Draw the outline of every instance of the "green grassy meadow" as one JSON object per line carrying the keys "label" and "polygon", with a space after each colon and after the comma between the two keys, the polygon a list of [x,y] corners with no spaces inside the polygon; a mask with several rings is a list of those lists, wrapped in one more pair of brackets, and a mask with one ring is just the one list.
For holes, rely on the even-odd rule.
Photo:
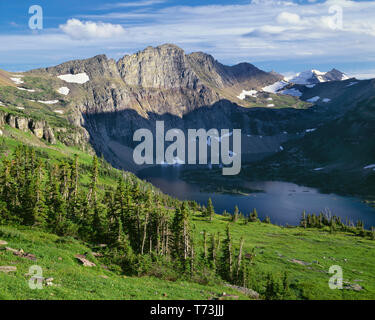
{"label": "green grassy meadow", "polygon": [[[36,261],[16,256],[11,252],[0,249],[0,266],[16,266],[18,271],[8,273],[0,272],[0,299],[7,299],[174,299],[217,299],[224,293],[232,295],[237,299],[250,299],[245,294],[227,287],[222,282],[205,285],[183,280],[169,281],[151,277],[128,277],[121,274],[114,265],[106,264],[109,260],[91,255],[93,250],[86,244],[69,237],[61,237],[25,227],[0,226],[0,239],[7,242],[9,247],[31,253],[37,257]],[[375,299],[375,276],[373,272],[375,241],[356,237],[351,234],[339,233],[331,234],[326,230],[295,228],[287,228],[259,222],[245,224],[241,221],[237,222],[229,222],[228,218],[216,215],[211,223],[197,213],[192,217],[195,241],[203,243],[202,231],[206,230],[208,234],[219,233],[224,234],[226,225],[230,224],[234,244],[244,237],[245,241],[244,250],[249,253],[254,249],[255,256],[252,263],[253,289],[262,295],[265,289],[261,284],[265,274],[271,272],[281,278],[286,271],[290,282],[291,299]],[[54,278],[52,286],[43,286],[42,290],[31,290],[28,285],[29,277],[28,272],[31,265],[40,265],[43,270],[43,278]],[[331,276],[328,272],[331,265],[342,266],[344,290],[333,290],[329,288],[328,281]],[[86,254],[90,261],[95,263],[96,267],[85,267],[76,259],[75,254]],[[347,288],[351,284],[357,284],[361,286],[360,292]]]}

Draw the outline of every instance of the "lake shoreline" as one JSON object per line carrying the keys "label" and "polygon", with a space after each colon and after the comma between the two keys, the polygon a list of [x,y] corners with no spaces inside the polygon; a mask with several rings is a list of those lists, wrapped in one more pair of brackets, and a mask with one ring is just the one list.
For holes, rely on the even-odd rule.
{"label": "lake shoreline", "polygon": [[[363,199],[351,196],[344,196],[332,193],[321,193],[318,189],[299,185],[292,182],[278,181],[248,181],[238,178],[233,178],[224,186],[217,180],[198,183],[200,181],[191,182],[181,178],[185,171],[181,167],[169,167],[149,168],[138,176],[152,183],[162,191],[181,200],[195,201],[201,205],[206,205],[208,198],[212,199],[216,212],[220,214],[224,211],[233,212],[236,205],[245,216],[256,208],[261,219],[267,216],[271,217],[271,222],[280,225],[299,225],[303,211],[318,214],[322,212],[333,215],[340,216],[343,220],[350,219],[354,224],[359,220],[364,221],[367,229],[375,225],[375,209]],[[235,192],[228,192],[235,189]],[[204,173],[201,178],[205,177]]]}

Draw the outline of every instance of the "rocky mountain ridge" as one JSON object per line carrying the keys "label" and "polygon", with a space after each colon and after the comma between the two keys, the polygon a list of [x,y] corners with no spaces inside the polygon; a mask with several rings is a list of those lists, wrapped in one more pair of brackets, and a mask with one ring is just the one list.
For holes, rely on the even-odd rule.
{"label": "rocky mountain ridge", "polygon": [[83,112],[88,113],[115,111],[127,109],[133,109],[143,116],[147,117],[147,112],[155,112],[159,114],[169,113],[175,115],[181,116],[199,107],[210,105],[222,99],[229,99],[241,103],[237,96],[243,89],[258,88],[271,84],[281,79],[281,75],[265,72],[248,63],[243,63],[230,67],[222,65],[211,56],[201,52],[187,54],[180,48],[174,45],[167,44],[155,48],[149,47],[132,55],[125,56],[117,62],[102,55],[96,56],[90,59],[70,61],[57,66],[43,69],[31,70],[30,75],[46,74],[54,76],[85,73],[91,81],[81,85],[85,92],[77,94],[76,106]]}
{"label": "rocky mountain ridge", "polygon": [[[300,139],[317,128],[340,117],[355,107],[358,101],[374,95],[373,82],[349,79],[337,81],[333,79],[311,85],[285,84],[282,76],[272,72],[265,72],[248,63],[241,63],[234,66],[225,66],[209,55],[201,52],[187,54],[180,48],[174,45],[167,44],[155,48],[150,47],[131,55],[127,55],[117,61],[100,55],[88,59],[70,61],[54,67],[34,70],[19,75],[17,88],[12,88],[13,93],[30,102],[21,106],[26,113],[32,100],[35,107],[40,98],[33,97],[45,88],[41,108],[47,108],[57,118],[67,120],[72,126],[80,129],[79,134],[67,134],[59,128],[55,133],[60,141],[75,145],[81,143],[92,146],[98,154],[102,154],[107,160],[117,167],[133,171],[139,170],[132,161],[133,133],[140,128],[154,130],[155,120],[164,120],[166,128],[179,128],[185,131],[190,128],[242,129],[243,152],[244,160],[249,160],[281,152],[286,142]],[[299,92],[299,97],[288,96],[288,91]],[[276,91],[281,81],[283,94]],[[40,89],[32,87],[41,82]],[[338,75],[333,69],[332,76]],[[248,90],[242,97],[238,95]],[[18,103],[19,97],[12,102]]]}

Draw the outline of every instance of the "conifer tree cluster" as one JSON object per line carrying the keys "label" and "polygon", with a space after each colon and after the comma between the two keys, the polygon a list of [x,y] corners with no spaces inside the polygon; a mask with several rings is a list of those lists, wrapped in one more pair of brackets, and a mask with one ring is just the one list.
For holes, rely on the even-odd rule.
{"label": "conifer tree cluster", "polygon": [[341,217],[336,216],[329,213],[325,213],[321,212],[318,214],[308,214],[304,211],[301,218],[300,222],[300,226],[304,228],[320,228],[320,229],[328,227],[331,233],[337,231],[350,232],[363,237],[370,237],[371,239],[375,238],[372,226],[371,230],[365,230],[363,221],[359,220],[355,223],[348,219],[342,221]]}
{"label": "conifer tree cluster", "polygon": [[235,256],[235,248],[228,228],[223,242],[219,234],[213,235],[204,234],[204,246],[198,248],[192,237],[193,229],[191,219],[193,212],[200,211],[211,221],[214,217],[214,208],[210,198],[206,209],[193,202],[181,202],[158,192],[153,188],[147,188],[134,177],[130,178],[119,174],[115,188],[100,184],[100,177],[112,173],[101,164],[105,162],[94,155],[91,166],[80,165],[77,155],[71,160],[58,162],[42,161],[37,157],[33,148],[23,146],[17,148],[12,156],[2,161],[0,169],[0,223],[25,225],[49,231],[61,236],[72,236],[92,244],[105,247],[109,256],[128,273],[137,274],[158,273],[157,268],[162,266],[163,270],[167,267],[176,272],[197,278],[201,274],[210,274],[215,277],[219,276],[230,282],[243,283],[245,268],[243,249],[243,239],[239,245],[239,252]]}
{"label": "conifer tree cluster", "polygon": [[[252,274],[255,252],[244,252],[244,239],[233,241],[230,226],[238,220],[245,222],[259,222],[258,214],[255,208],[248,216],[244,216],[236,206],[233,215],[229,218],[225,235],[202,232],[202,239],[193,236],[195,231],[192,217],[199,212],[211,222],[215,216],[214,206],[210,198],[205,208],[192,201],[182,202],[165,195],[149,185],[138,180],[135,176],[111,169],[105,161],[94,156],[91,165],[80,163],[77,155],[71,160],[51,161],[42,161],[33,148],[23,146],[17,148],[11,156],[0,161],[0,224],[24,225],[54,233],[61,236],[71,236],[102,248],[105,257],[127,274],[140,275],[150,275],[172,279],[183,277],[202,283],[220,280],[248,288],[256,284]],[[363,222],[359,221],[355,224],[349,221],[343,223],[339,217],[322,214],[317,215],[304,213],[301,220],[301,226],[305,228],[328,228],[332,232],[339,230],[348,231],[375,239],[375,229],[365,230]],[[266,297],[270,299],[279,298],[288,294],[288,281],[285,277],[282,282],[270,276],[266,284]],[[102,179],[109,176],[117,179],[116,186],[111,186],[101,183]],[[264,223],[270,223],[270,219],[266,218]]]}

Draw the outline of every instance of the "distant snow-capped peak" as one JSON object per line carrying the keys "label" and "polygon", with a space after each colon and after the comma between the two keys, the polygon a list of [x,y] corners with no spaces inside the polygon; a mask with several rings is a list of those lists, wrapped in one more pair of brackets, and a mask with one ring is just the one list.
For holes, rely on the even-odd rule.
{"label": "distant snow-capped peak", "polygon": [[313,69],[307,71],[301,72],[287,79],[290,83],[305,85],[331,81],[341,81],[349,79],[347,75],[340,71],[336,69],[332,69],[331,71],[326,72],[322,72],[318,70]]}

